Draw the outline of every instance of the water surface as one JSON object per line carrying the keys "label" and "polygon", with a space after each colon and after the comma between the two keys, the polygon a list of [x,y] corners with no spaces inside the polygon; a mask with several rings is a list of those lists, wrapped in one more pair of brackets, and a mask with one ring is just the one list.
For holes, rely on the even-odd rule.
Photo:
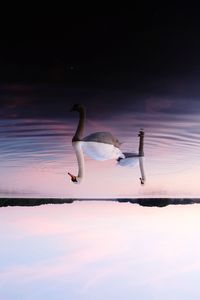
{"label": "water surface", "polygon": [[[161,96],[154,93],[136,95],[133,91],[101,91],[95,90],[89,91],[68,89],[62,86],[53,86],[37,85],[27,86],[1,86],[1,99],[2,97],[0,128],[0,158],[1,174],[0,197],[59,197],[63,198],[106,197],[198,197],[200,193],[199,178],[200,167],[198,163],[200,159],[200,130],[199,119],[200,105],[197,98],[187,98],[167,95]],[[141,127],[145,129],[145,158],[144,167],[147,179],[145,185],[141,187],[139,179],[140,175],[139,167],[131,168],[123,168],[117,165],[115,161],[98,162],[86,157],[86,176],[84,182],[78,186],[73,184],[69,179],[67,172],[77,173],[77,164],[71,141],[77,125],[78,117],[77,113],[70,112],[71,107],[75,102],[83,103],[87,108],[87,117],[85,135],[97,131],[111,131],[122,143],[122,151],[138,152],[138,133]]]}
{"label": "water surface", "polygon": [[[197,98],[185,98],[180,96],[153,92],[137,94],[133,91],[121,91],[115,87],[115,91],[95,90],[73,90],[63,86],[27,85],[1,85],[0,90],[0,198],[12,198],[1,200],[1,205],[21,205],[23,206],[0,207],[0,298],[4,300],[67,299],[100,299],[160,299],[167,300],[184,299],[199,299],[199,287],[200,263],[199,258],[200,246],[198,237],[200,205],[196,203],[200,194],[199,176],[200,172],[200,127],[199,123],[200,105]],[[86,165],[86,177],[80,185],[75,185],[69,180],[67,172],[77,173],[77,163],[71,142],[78,120],[77,114],[69,112],[71,107],[76,102],[83,103],[87,108],[87,117],[85,135],[98,131],[111,131],[122,143],[122,152],[138,152],[138,132],[142,127],[145,132],[145,155],[144,168],[146,175],[146,185],[141,185],[139,180],[140,172],[138,165],[133,168],[122,168],[113,160],[101,162],[85,157]],[[80,198],[88,198],[92,200],[102,198],[106,201],[75,201]],[[49,202],[54,203],[68,203],[35,206]],[[149,197],[153,198],[151,203],[147,202]],[[162,197],[162,203],[157,200]]]}
{"label": "water surface", "polygon": [[12,207],[0,209],[0,238],[1,242],[0,253],[0,284],[1,298],[5,300],[48,299],[75,299],[139,299],[199,299],[199,285],[200,265],[199,254],[200,250],[199,235],[200,219],[199,221],[200,205],[156,207],[146,208],[128,203],[106,202],[76,202],[72,204],[54,205],[45,205],[37,207]]}

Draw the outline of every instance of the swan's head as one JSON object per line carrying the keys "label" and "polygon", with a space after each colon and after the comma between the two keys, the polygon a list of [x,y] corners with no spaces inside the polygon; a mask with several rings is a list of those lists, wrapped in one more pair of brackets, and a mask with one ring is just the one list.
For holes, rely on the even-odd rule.
{"label": "swan's head", "polygon": [[138,134],[138,137],[144,137],[144,129],[141,128]]}
{"label": "swan's head", "polygon": [[68,172],[68,174],[71,178],[71,181],[76,184],[79,184],[81,182],[81,178],[72,174]]}
{"label": "swan's head", "polygon": [[74,104],[70,111],[81,111],[79,110],[85,109],[83,105],[79,104]]}
{"label": "swan's head", "polygon": [[126,167],[135,167],[139,162],[137,154],[133,153],[122,153],[125,154],[123,159],[122,157],[121,157],[117,159],[117,163],[119,166]]}
{"label": "swan's head", "polygon": [[145,179],[144,178],[140,178],[140,182],[142,186],[143,185],[145,184]]}

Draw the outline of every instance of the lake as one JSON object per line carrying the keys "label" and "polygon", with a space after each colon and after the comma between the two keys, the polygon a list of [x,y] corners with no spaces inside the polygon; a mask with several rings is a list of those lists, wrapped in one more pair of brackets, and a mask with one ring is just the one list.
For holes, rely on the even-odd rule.
{"label": "lake", "polygon": [[[137,197],[198,197],[200,192],[199,179],[200,167],[198,163],[200,156],[199,148],[200,144],[200,134],[199,117],[200,105],[198,99],[185,99],[180,97],[140,95],[135,95],[133,91],[124,92],[71,90],[60,86],[49,87],[44,85],[36,86],[14,86],[1,87],[1,98],[0,143],[1,186],[0,197],[24,197],[93,198],[100,197],[104,198]],[[77,175],[78,169],[76,158],[71,140],[78,123],[78,112],[69,112],[73,104],[78,102],[84,104],[87,109],[85,135],[98,131],[109,131],[122,142],[121,149],[125,152],[138,152],[138,133],[141,127],[145,132],[144,149],[145,153],[144,168],[146,179],[145,185],[140,184],[140,172],[139,165],[133,168],[121,167],[114,160],[110,160],[101,162],[85,157],[85,164],[86,174],[83,182],[78,186],[71,183],[67,171]]]}
{"label": "lake", "polygon": [[[75,90],[63,86],[31,85],[2,85],[0,99],[0,163],[1,169],[0,198],[10,198],[1,203],[17,205],[0,208],[0,299],[5,300],[60,299],[93,299],[161,299],[165,300],[186,299],[199,299],[199,290],[198,283],[200,271],[200,263],[199,259],[200,245],[198,237],[200,206],[195,199],[200,195],[199,175],[200,171],[200,129],[199,120],[200,104],[197,98],[158,93],[136,94],[132,91],[87,90],[83,89]],[[139,179],[141,176],[139,164],[132,168],[119,166],[116,160],[97,161],[85,156],[85,178],[79,185],[73,184],[67,173],[77,174],[78,168],[76,157],[71,141],[78,123],[78,113],[69,111],[74,103],[83,103],[87,109],[85,135],[98,131],[110,131],[122,142],[121,148],[123,152],[138,152],[138,132],[142,127],[145,133],[143,166],[146,180],[142,186]],[[144,201],[154,198],[152,207]],[[61,203],[32,206],[46,203],[53,198],[52,203]],[[160,198],[164,199],[161,206],[156,201]],[[188,205],[168,205],[183,203]]]}

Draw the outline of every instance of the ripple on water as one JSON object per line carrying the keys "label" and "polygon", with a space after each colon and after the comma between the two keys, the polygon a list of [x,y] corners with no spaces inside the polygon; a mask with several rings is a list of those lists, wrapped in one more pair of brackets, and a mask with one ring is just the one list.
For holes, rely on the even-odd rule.
{"label": "ripple on water", "polygon": [[[135,114],[133,119],[133,113],[128,113],[122,117],[118,115],[109,120],[105,120],[91,123],[88,121],[86,125],[86,134],[96,131],[110,131],[117,136],[119,140],[123,142],[122,147],[122,151],[131,152],[137,152],[138,148],[138,131],[143,127],[145,131],[145,149],[146,163],[147,167],[151,164],[151,169],[149,172],[152,176],[158,172],[163,173],[167,170],[172,173],[185,168],[193,167],[200,156],[200,136],[199,115],[194,115],[170,116],[166,114],[146,115],[148,114]],[[77,165],[76,158],[71,143],[71,139],[76,127],[77,118],[70,120],[51,120],[19,119],[21,120],[5,119],[0,121],[0,159],[1,167],[12,169],[30,165],[34,168],[40,168],[48,171],[57,170],[57,173],[64,169],[66,165],[76,169]]]}

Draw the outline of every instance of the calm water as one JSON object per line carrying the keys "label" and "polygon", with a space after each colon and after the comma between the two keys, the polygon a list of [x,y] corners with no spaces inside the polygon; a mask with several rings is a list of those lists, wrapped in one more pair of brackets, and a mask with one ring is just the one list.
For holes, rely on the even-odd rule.
{"label": "calm water", "polygon": [[0,298],[4,300],[14,299],[18,300],[55,299],[100,299],[150,299],[154,300],[199,299],[200,293],[199,288],[200,262],[199,255],[200,249],[199,234],[200,218],[200,205],[176,206],[170,206],[163,208],[146,208],[128,203],[119,204],[112,202],[77,202],[72,204],[54,205],[47,205],[29,208],[14,207],[0,208],[0,238],[1,242],[0,253]]}
{"label": "calm water", "polygon": [[[198,197],[200,193],[199,177],[200,169],[200,126],[199,122],[200,106],[198,99],[186,99],[179,97],[174,98],[169,96],[164,97],[147,95],[136,95],[132,92],[111,93],[103,92],[99,94],[93,90],[92,95],[83,91],[75,92],[59,87],[35,86],[2,86],[1,91],[2,102],[1,107],[0,134],[0,155],[1,177],[0,197],[15,197],[135,197],[149,197],[153,196],[172,197]],[[123,168],[117,165],[115,161],[98,162],[86,157],[86,176],[84,182],[78,186],[73,184],[69,179],[67,172],[77,173],[77,162],[71,143],[71,139],[75,131],[78,120],[78,114],[69,110],[74,102],[80,102],[85,104],[87,108],[87,117],[85,135],[97,131],[111,131],[122,143],[122,151],[138,151],[138,139],[137,135],[140,128],[145,128],[145,155],[144,168],[147,180],[145,185],[141,186],[139,181],[140,173],[139,166],[132,168]]]}
{"label": "calm water", "polygon": [[[62,87],[34,86],[17,86],[1,86],[0,103],[0,176],[0,197],[54,197],[97,198],[172,197],[199,197],[200,151],[200,105],[198,99],[153,95],[135,95],[134,92],[74,91]],[[198,299],[200,295],[198,282],[200,273],[200,261],[199,224],[200,204],[159,207],[143,207],[136,204],[102,201],[78,202],[69,204],[55,205],[45,205],[37,207],[0,207],[0,300],[73,299],[145,299],[159,300]],[[69,111],[72,105],[77,102],[85,104],[87,108],[86,134],[98,131],[111,131],[122,143],[122,150],[126,152],[138,151],[138,131],[143,127],[145,131],[145,153],[144,168],[147,182],[142,186],[139,181],[140,173],[138,164],[133,168],[122,168],[113,160],[101,162],[85,157],[86,165],[86,177],[80,185],[75,185],[69,180],[67,172],[77,173],[77,162],[71,143],[78,121],[78,115]]]}

